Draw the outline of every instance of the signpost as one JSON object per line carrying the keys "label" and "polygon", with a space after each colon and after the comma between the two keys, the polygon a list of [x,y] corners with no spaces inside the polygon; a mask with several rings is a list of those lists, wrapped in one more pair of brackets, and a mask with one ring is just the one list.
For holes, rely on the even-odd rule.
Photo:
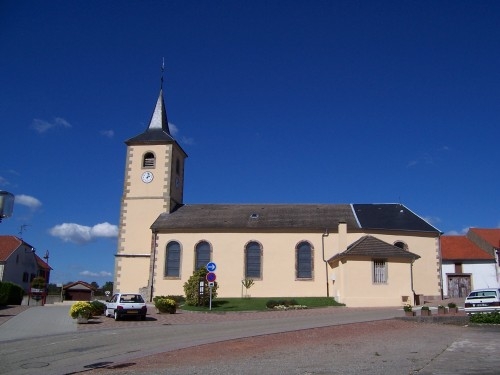
{"label": "signpost", "polygon": [[209,262],[208,264],[207,262],[206,269],[210,272],[214,272],[216,269],[216,264],[213,262]]}
{"label": "signpost", "polygon": [[212,288],[214,287],[216,278],[216,274],[214,272],[217,268],[215,263],[214,262],[211,262],[207,263],[206,268],[208,272],[206,276],[206,280],[208,283],[210,295],[209,296],[209,310],[211,310],[212,306]]}

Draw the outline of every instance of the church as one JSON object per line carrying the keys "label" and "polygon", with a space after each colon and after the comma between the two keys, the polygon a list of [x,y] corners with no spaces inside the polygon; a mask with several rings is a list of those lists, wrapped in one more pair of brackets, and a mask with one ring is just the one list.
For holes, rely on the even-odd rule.
{"label": "church", "polygon": [[[402,204],[193,204],[185,203],[183,198],[186,152],[172,136],[169,129],[162,88],[146,131],[126,140],[125,172],[121,204],[118,245],[115,261],[114,287],[116,292],[140,292],[149,302],[156,295],[184,295],[183,285],[196,270],[214,261],[219,297],[323,297],[328,296],[351,307],[399,305],[442,298],[441,281],[440,231]],[[245,279],[253,280],[253,285],[247,291],[242,284]]]}

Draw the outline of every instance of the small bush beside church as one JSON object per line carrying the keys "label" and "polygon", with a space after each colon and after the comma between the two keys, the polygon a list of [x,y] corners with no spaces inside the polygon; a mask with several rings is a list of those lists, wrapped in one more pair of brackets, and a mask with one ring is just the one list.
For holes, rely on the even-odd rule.
{"label": "small bush beside church", "polygon": [[159,313],[164,313],[175,314],[177,308],[177,304],[175,300],[164,296],[158,296],[153,298],[153,300],[155,307]]}

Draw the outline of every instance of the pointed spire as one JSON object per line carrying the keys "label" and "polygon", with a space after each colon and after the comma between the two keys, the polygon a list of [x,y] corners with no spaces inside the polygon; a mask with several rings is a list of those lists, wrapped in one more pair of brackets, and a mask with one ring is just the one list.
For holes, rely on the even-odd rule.
{"label": "pointed spire", "polygon": [[163,91],[161,88],[154,111],[147,130],[162,130],[170,135],[167,116],[164,101],[163,95]]}
{"label": "pointed spire", "polygon": [[154,144],[171,143],[175,141],[170,132],[163,94],[163,84],[164,62],[163,58],[161,68],[160,91],[151,119],[147,128],[143,133],[131,138],[124,143],[129,144]]}

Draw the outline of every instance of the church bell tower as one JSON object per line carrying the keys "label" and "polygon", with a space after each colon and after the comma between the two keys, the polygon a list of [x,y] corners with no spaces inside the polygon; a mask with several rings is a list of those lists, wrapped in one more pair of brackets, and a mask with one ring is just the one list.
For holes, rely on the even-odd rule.
{"label": "church bell tower", "polygon": [[121,201],[118,247],[115,257],[115,273],[114,286],[115,292],[139,292],[146,296],[150,270],[150,260],[154,244],[154,239],[150,227],[161,213],[174,211],[177,207],[183,204],[184,166],[187,155],[170,133],[163,95],[162,86],[149,124],[144,132],[126,141],[127,147],[123,193]]}

